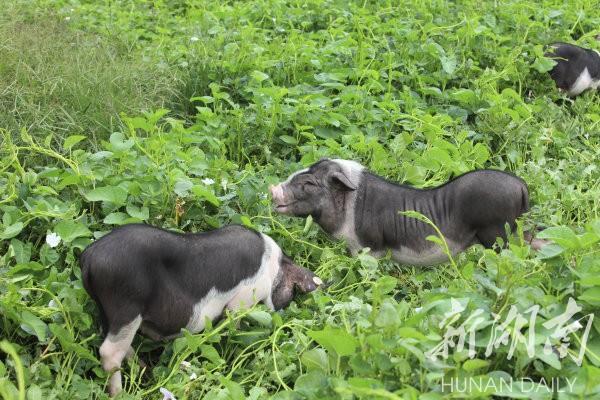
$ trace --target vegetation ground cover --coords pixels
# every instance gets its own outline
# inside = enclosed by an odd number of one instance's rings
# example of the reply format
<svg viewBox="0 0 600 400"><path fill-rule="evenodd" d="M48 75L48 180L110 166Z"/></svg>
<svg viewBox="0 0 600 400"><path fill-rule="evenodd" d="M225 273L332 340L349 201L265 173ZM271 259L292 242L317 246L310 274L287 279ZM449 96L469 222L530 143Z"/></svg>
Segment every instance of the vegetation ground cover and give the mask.
<svg viewBox="0 0 600 400"><path fill-rule="evenodd" d="M184 231L204 230L230 223L242 223L271 235L296 262L317 272L331 286L301 298L281 313L269 313L262 305L230 316L201 333L161 344L138 338L134 347L150 368L142 370L136 361L124 366L125 398L160 398L159 387L165 387L179 398L236 399L288 398L443 399L442 379L458 378L576 380L572 391L562 393L477 390L454 397L600 398L600 321L593 321L581 367L574 362L583 341L583 331L574 332L566 358L541 349L550 332L542 325L565 311L571 297L582 307L577 317L596 312L600 304L600 167L600 106L597 93L587 93L572 101L559 96L546 72L553 64L543 57L545 44L560 40L598 49L600 11L594 1L491 2L270 0L215 2L196 0L115 1L67 0L9 1L0 17L0 239L0 330L1 334L0 393L7 398L53 399L105 398L106 376L96 358L101 339L95 306L82 288L77 258L84 246L119 224L141 222ZM521 223L524 229L544 227L542 235L556 242L537 255L519 238L499 253L476 246L450 263L430 268L399 266L387 259L376 260L366 252L349 258L343 244L324 235L313 223L272 214L266 187L324 156L357 160L384 177L420 187L433 186L470 169L487 167L511 171L527 180L533 208ZM483 310L475 354L451 348L449 358L435 360L425 355L443 339L448 315L458 303L457 326L477 309ZM524 314L539 305L536 322L511 333L508 343L485 355L496 314L507 317L512 307ZM536 353L530 355L521 340L535 330ZM518 343L511 358L507 360L511 341ZM61 237L59 244L45 238L54 233Z"/></svg>

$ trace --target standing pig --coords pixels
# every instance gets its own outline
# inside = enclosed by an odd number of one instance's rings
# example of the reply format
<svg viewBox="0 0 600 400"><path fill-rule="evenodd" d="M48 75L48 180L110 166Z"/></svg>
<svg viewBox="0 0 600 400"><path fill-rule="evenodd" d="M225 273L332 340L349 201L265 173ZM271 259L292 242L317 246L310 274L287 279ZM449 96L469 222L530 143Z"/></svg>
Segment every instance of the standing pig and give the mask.
<svg viewBox="0 0 600 400"><path fill-rule="evenodd" d="M580 47L575 45L564 43L556 43L551 45L551 49L544 56L554 59L557 63L549 73L559 89L566 91L569 96L574 97L589 89L598 89L600 86L600 55L597 51Z"/></svg>
<svg viewBox="0 0 600 400"><path fill-rule="evenodd" d="M506 240L505 223L514 228L516 219L528 210L528 190L524 181L511 174L495 170L480 170L469 172L435 188L419 189L390 182L369 172L356 161L323 159L306 169L296 172L284 182L269 188L276 212L301 217L311 216L328 233L339 239L344 239L353 255L363 247L369 247L375 256L383 256L389 249L394 260L400 263L419 265L431 265L446 261L447 257L437 244L426 240L427 236L436 234L431 226L414 218L401 215L401 211L414 210L428 217L442 232L453 255L477 243L489 248L493 246L498 236Z"/></svg>
<svg viewBox="0 0 600 400"><path fill-rule="evenodd" d="M124 358L132 354L131 343L138 330L155 340L177 336L183 327L195 333L203 330L206 318L213 320L219 317L225 308L233 310L262 301L272 310L282 309L291 302L295 291L306 293L313 291L323 282L312 272L293 263L269 236L235 225L204 233L180 234L141 224L133 224L117 228L86 248L80 257L83 285L99 308L106 337L99 350L103 369L112 373L109 383L109 394L114 397L122 389L119 369Z"/></svg>

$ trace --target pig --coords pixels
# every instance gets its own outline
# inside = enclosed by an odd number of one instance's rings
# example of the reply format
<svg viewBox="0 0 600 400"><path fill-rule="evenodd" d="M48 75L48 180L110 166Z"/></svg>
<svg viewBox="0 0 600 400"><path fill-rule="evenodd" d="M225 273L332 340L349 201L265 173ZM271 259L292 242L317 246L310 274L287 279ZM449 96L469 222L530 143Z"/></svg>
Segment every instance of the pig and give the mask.
<svg viewBox="0 0 600 400"><path fill-rule="evenodd" d="M339 159L323 159L307 168L292 174L285 182L269 187L275 212L300 217L311 216L324 231L336 238L344 240L353 255L367 246L375 257L382 257L390 250L392 259L402 264L421 265L433 265L447 261L447 256L439 245L427 240L428 236L437 234L431 226L414 218L401 215L400 211L415 210L428 217L441 231L453 256L475 244L481 244L487 248L492 248L498 237L507 240L505 224L514 229L516 219L528 210L529 204L528 188L523 180L509 173L496 170L476 170L457 177L440 186L427 189L420 189L388 181L370 172L357 162Z"/></svg>
<svg viewBox="0 0 600 400"><path fill-rule="evenodd" d="M549 73L559 89L566 91L567 95L571 97L575 97L588 89L598 89L600 86L600 55L597 51L580 47L575 45L564 43L554 43L545 55L546 57L554 59L557 63Z"/></svg>
<svg viewBox="0 0 600 400"><path fill-rule="evenodd" d="M313 291L323 282L309 270L296 265L269 236L241 226L233 225L207 232L181 234L142 224L132 224L117 228L90 245L81 253L80 260L83 286L98 307L105 338L99 350L102 368L110 374L108 392L112 398L122 390L121 377L119 369L124 358L133 355L132 342L137 330L154 340L169 339L177 336L183 327L194 333L204 330L206 319L214 320L221 316L225 308L232 310L250 306L261 301L271 310L278 310L285 307L291 302L295 292L306 293Z"/></svg>

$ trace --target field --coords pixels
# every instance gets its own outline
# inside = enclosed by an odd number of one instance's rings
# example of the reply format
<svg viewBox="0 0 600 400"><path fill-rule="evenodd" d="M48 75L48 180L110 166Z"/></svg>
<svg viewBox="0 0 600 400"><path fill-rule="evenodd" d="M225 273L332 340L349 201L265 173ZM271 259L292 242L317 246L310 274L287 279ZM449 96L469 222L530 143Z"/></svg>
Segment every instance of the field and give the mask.
<svg viewBox="0 0 600 400"><path fill-rule="evenodd" d="M107 377L97 358L102 337L95 305L82 287L78 257L84 247L116 226L139 221L188 233L238 222L270 235L300 265L310 268L331 286L296 299L286 310L270 313L264 305L230 314L203 332L160 344L138 336L133 345L146 370L136 360L123 365L124 399L160 399L164 387L178 399L419 399L465 398L600 399L600 318L591 319L600 307L600 96L592 91L570 100L559 93L547 73L554 63L543 56L546 43L565 41L600 50L600 8L591 0L426 1L270 0L238 1L166 0L5 0L0 15L0 345L0 395L7 399L105 399ZM388 258L374 259L366 249L356 257L348 256L344 243L325 235L313 221L274 214L267 187L323 157L354 159L388 179L425 188L477 167L512 171L528 182L532 207L520 223L520 234L499 252L476 246L445 264L429 268L397 265ZM553 242L540 252L531 251L521 232L530 228ZM431 356L453 328L467 333L464 347L454 335L445 355ZM552 325L560 315L569 315L558 327ZM485 382L462 391L465 382Z"/></svg>

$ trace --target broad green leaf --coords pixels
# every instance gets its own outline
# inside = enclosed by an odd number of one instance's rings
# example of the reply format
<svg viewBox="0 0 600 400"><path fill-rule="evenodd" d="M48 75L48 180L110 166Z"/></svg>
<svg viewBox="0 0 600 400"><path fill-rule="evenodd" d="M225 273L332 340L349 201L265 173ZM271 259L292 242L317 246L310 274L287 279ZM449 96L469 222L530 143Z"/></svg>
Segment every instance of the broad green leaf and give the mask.
<svg viewBox="0 0 600 400"><path fill-rule="evenodd" d="M79 237L90 237L92 233L85 225L79 222L74 221L70 220L63 220L56 225L54 229L56 233L60 236L64 243L69 243Z"/></svg>
<svg viewBox="0 0 600 400"><path fill-rule="evenodd" d="M196 196L209 202L215 206L219 206L220 205L220 201L219 200L214 194L211 190L203 186L198 185L194 185L192 188L192 193Z"/></svg>
<svg viewBox="0 0 600 400"><path fill-rule="evenodd" d="M352 355L358 345L358 342L355 337L343 329L326 326L323 330L319 331L309 330L308 335L327 350L336 353L340 356L345 356Z"/></svg>
<svg viewBox="0 0 600 400"><path fill-rule="evenodd" d="M121 225L131 223L140 222L141 220L137 218L131 218L128 214L121 212L114 212L107 215L103 220L104 223L110 225Z"/></svg>
<svg viewBox="0 0 600 400"><path fill-rule="evenodd" d="M49 326L51 332L58 340L63 350L74 353L81 358L96 362L98 361L89 350L85 347L80 344L75 342L72 336L67 329L60 325L52 323Z"/></svg>
<svg viewBox="0 0 600 400"><path fill-rule="evenodd" d="M230 400L245 400L245 396L243 388L238 383L224 377L220 377L219 379L221 383L227 389L229 396Z"/></svg>
<svg viewBox="0 0 600 400"><path fill-rule="evenodd" d="M30 243L25 244L21 241L17 239L11 239L10 246L14 254L15 261L19 264L29 262L31 256L32 244Z"/></svg>
<svg viewBox="0 0 600 400"><path fill-rule="evenodd" d="M375 325L381 327L392 327L396 326L400 323L400 319L397 311L393 304L389 301L386 301L382 304L375 320Z"/></svg>
<svg viewBox="0 0 600 400"><path fill-rule="evenodd" d="M40 342L45 342L47 335L47 325L39 318L30 312L28 311L23 311L21 314L21 328L28 333L33 334L37 337Z"/></svg>
<svg viewBox="0 0 600 400"><path fill-rule="evenodd" d="M187 196L194 185L193 184L189 179L179 179L175 184L173 189L175 193L176 194L180 197L185 197Z"/></svg>
<svg viewBox="0 0 600 400"><path fill-rule="evenodd" d="M557 226L548 228L537 234L537 238L551 240L560 246L566 249L572 249L576 248L580 246L579 240L576 234L569 227L563 226Z"/></svg>
<svg viewBox="0 0 600 400"><path fill-rule="evenodd" d="M127 213L132 217L144 221L149 219L149 208L145 206L143 206L139 207L132 204L127 204L126 209Z"/></svg>
<svg viewBox="0 0 600 400"><path fill-rule="evenodd" d="M315 369L319 369L325 371L329 371L329 359L327 354L324 349L318 348L314 348L303 353L301 357L300 357L302 364L306 367L308 371Z"/></svg>
<svg viewBox="0 0 600 400"><path fill-rule="evenodd" d="M411 327L400 327L397 331L399 337L406 338L412 338L417 339L421 341L425 341L428 340L426 336L422 333L416 329Z"/></svg>
<svg viewBox="0 0 600 400"><path fill-rule="evenodd" d="M553 69L554 67L557 63L556 61L550 58L546 57L540 57L536 58L533 64L534 69L541 73L545 73Z"/></svg>
<svg viewBox="0 0 600 400"><path fill-rule="evenodd" d="M267 327L271 327L272 325L272 318L270 313L263 311L257 310L248 313L248 317L256 322L262 326Z"/></svg>
<svg viewBox="0 0 600 400"><path fill-rule="evenodd" d="M69 150L76 144L80 142L85 139L86 139L86 136L80 135L73 135L66 138L63 143L63 149L68 150Z"/></svg>
<svg viewBox="0 0 600 400"><path fill-rule="evenodd" d="M124 134L120 132L116 132L110 135L110 142L113 148L108 150L122 151L130 150L129 149L134 146L134 142L131 138L126 140Z"/></svg>
<svg viewBox="0 0 600 400"><path fill-rule="evenodd" d="M586 302L593 306L600 307L600 287L594 287L584 291L578 298L578 299Z"/></svg>
<svg viewBox="0 0 600 400"><path fill-rule="evenodd" d="M465 371L470 372L484 368L485 368L489 365L489 361L488 360L476 359L469 359L463 363L462 367Z"/></svg>
<svg viewBox="0 0 600 400"><path fill-rule="evenodd" d="M317 398L319 391L327 387L327 377L324 373L319 370L314 370L306 374L302 375L297 378L294 386L294 390L310 398Z"/></svg>
<svg viewBox="0 0 600 400"><path fill-rule="evenodd" d="M89 201L104 201L112 203L119 206L125 205L127 198L128 193L125 189L119 186L105 186L103 187L98 187L87 192L84 196Z"/></svg>
<svg viewBox="0 0 600 400"><path fill-rule="evenodd" d="M0 233L0 239L4 240L9 239L10 239L16 236L21 232L25 225L21 222L17 222L9 226L5 227L2 233Z"/></svg>
<svg viewBox="0 0 600 400"><path fill-rule="evenodd" d="M278 137L284 142L291 145L297 145L298 143L297 139L291 136L287 135L282 135Z"/></svg>

